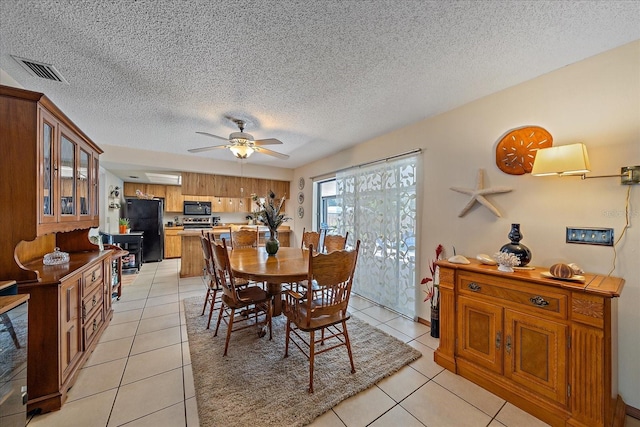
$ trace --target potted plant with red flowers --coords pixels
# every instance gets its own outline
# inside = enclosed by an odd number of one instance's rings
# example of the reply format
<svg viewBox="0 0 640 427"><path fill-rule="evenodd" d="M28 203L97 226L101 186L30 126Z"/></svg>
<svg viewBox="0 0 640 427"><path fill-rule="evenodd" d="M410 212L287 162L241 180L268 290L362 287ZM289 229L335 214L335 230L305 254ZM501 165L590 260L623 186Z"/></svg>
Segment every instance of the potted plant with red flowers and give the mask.
<svg viewBox="0 0 640 427"><path fill-rule="evenodd" d="M439 338L439 303L440 299L439 288L439 281L437 278L437 267L436 263L440 258L444 250L443 246L440 243L435 250L436 255L435 259L430 261L429 266L431 277L425 277L421 280L421 284L426 286L426 295L424 302L430 301L431 317L431 336L435 338Z"/></svg>

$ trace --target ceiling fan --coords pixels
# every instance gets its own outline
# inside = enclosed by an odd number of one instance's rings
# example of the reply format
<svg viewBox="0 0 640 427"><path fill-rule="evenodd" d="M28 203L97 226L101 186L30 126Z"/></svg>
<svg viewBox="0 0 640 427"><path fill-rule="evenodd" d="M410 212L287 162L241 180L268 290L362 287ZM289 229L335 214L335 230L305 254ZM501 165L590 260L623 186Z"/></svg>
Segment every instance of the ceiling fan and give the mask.
<svg viewBox="0 0 640 427"><path fill-rule="evenodd" d="M283 159L289 159L288 155L277 152L264 148L265 145L272 145L283 144L280 140L272 138L267 139L255 140L252 135L244 132L245 121L237 119L231 119L238 127L240 131L231 133L228 138L222 137L205 132L196 132L196 133L223 140L227 141L227 144L197 148L187 150L191 153L195 153L217 149L221 149L228 148L232 152L234 156L240 159L246 159L254 152L260 153Z"/></svg>

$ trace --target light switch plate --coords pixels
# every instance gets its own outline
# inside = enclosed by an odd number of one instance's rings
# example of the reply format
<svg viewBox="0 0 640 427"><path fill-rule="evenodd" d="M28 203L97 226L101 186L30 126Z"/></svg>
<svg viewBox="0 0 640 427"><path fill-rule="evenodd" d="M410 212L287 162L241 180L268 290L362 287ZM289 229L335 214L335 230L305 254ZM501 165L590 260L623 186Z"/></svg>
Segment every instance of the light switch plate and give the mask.
<svg viewBox="0 0 640 427"><path fill-rule="evenodd" d="M566 243L588 244L595 245L613 246L614 242L614 232L613 228L590 228L568 227L566 229Z"/></svg>

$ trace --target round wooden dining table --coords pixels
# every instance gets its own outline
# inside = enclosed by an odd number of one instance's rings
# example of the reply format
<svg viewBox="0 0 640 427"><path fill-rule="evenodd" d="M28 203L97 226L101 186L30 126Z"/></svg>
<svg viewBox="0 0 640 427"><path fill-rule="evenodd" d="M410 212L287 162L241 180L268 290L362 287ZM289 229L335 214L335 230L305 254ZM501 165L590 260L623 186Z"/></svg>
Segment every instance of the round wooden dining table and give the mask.
<svg viewBox="0 0 640 427"><path fill-rule="evenodd" d="M308 261L309 251L305 249L288 247L280 247L276 255L269 256L263 246L258 248L241 248L229 250L229 258L232 272L237 277L267 283L267 290L273 297L273 316L279 316L282 311L282 284L299 282L306 279L308 274Z"/></svg>

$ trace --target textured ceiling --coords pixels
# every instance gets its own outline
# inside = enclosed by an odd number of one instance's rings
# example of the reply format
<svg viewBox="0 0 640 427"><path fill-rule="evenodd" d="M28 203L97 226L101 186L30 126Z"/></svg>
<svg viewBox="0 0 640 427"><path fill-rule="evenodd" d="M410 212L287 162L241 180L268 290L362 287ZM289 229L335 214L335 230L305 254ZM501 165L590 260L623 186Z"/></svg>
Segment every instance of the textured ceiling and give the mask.
<svg viewBox="0 0 640 427"><path fill-rule="evenodd" d="M640 38L640 1L423 1L400 0L350 1L320 0L274 1L74 0L1 0L0 5L0 67L26 89L44 92L99 145L127 146L186 155L188 149L225 142L195 134L200 130L225 137L238 129L225 116L247 120L246 131L258 138L279 138L284 145L269 147L292 156L286 161L255 153L248 161L252 163L292 168L575 62ZM53 64L70 84L50 82L30 76L10 55ZM229 150L214 150L197 156L233 161Z"/></svg>

